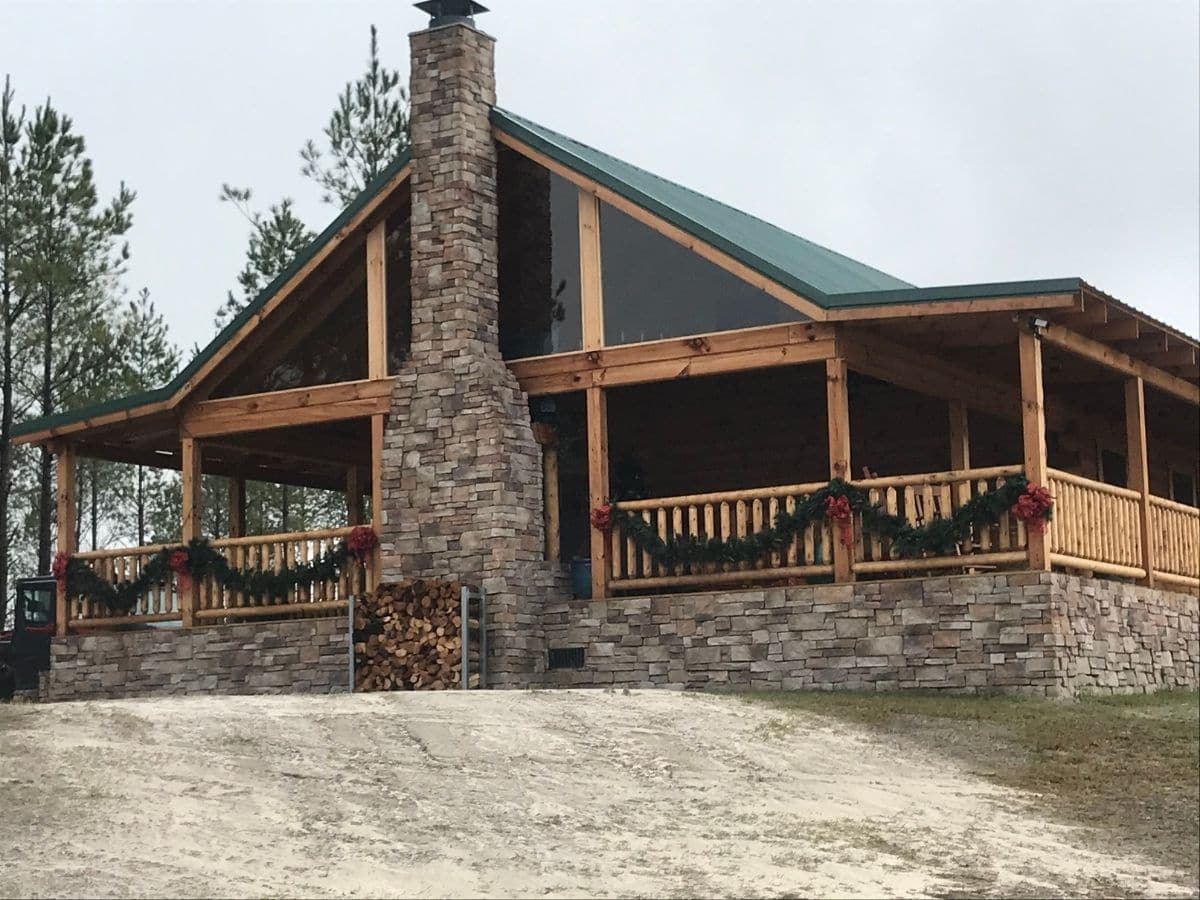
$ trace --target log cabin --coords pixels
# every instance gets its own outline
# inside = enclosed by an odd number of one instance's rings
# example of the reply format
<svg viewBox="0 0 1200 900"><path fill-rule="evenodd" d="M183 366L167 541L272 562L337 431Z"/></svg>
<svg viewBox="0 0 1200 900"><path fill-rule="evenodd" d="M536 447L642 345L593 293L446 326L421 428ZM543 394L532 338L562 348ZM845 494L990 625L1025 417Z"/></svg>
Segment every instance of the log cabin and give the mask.
<svg viewBox="0 0 1200 900"><path fill-rule="evenodd" d="M496 105L492 39L475 25L479 3L430 0L430 27L412 34L411 145L167 386L20 424L16 441L50 446L57 458L58 551L112 584L134 583L162 546L77 551L73 544L75 464L87 457L175 469L182 473L182 537L220 555L234 571L299 572L368 523L379 541L368 555L274 596L254 595L214 576L157 579L121 611L59 584L57 660L75 652L79 637L139 623L179 623L178 638L213 625L263 629L289 617L338 616L354 594L400 578L456 578L487 589L495 683L621 684L1011 687L1045 693L1195 684L1200 550L1200 372L1197 340L1076 277L918 287L560 134ZM309 533L245 535L245 483L251 480L345 491L345 527ZM921 540L968 505L984 506L1014 481L1049 491L1051 518L1031 522L1013 505L967 521L937 546ZM228 534L202 534L201 473L228 479ZM833 485L851 486L848 515L799 515ZM1105 632L1132 643L1118 662L1102 643ZM771 534L750 557L729 549ZM815 631L796 632L804 615L822 618ZM896 528L907 528L917 552L905 552Z"/></svg>

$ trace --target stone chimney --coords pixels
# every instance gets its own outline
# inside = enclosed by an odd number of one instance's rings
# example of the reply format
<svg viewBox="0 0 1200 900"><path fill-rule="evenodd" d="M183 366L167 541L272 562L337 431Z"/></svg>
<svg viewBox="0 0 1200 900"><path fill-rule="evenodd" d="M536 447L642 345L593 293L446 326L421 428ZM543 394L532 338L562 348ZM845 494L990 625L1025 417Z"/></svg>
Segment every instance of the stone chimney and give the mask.
<svg viewBox="0 0 1200 900"><path fill-rule="evenodd" d="M458 579L487 589L491 634L490 674L493 684L518 686L543 665L540 607L555 578L545 561L540 448L533 439L527 398L500 356L498 333L496 152L488 114L495 101L494 39L477 29L471 16L483 8L462 0L432 0L417 5L433 15L429 28L411 35L410 123L412 150L411 199L411 260L412 326L411 351L396 379L384 443L381 548L384 581L417 577Z"/></svg>

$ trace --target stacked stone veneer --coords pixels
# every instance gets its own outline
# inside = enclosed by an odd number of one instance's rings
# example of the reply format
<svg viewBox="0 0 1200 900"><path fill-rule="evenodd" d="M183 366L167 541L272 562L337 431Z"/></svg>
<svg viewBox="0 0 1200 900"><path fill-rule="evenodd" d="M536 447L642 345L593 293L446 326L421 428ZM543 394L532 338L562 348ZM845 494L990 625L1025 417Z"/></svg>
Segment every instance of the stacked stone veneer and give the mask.
<svg viewBox="0 0 1200 900"><path fill-rule="evenodd" d="M799 689L867 689L947 688L965 691L1001 690L1067 697L1086 691L1131 692L1197 684L1200 653L1196 597L1101 580L1046 573L1016 573L715 593L568 602L548 605L543 626L549 648L585 647L585 668L547 670L543 682L551 686L740 687Z"/></svg>
<svg viewBox="0 0 1200 900"><path fill-rule="evenodd" d="M500 356L498 334L496 151L488 115L495 98L492 38L467 25L455 24L412 34L411 114L411 273L413 322L411 352L397 376L384 440L381 548L384 580L417 577L454 578L486 588L492 627L492 680L499 685L526 684L543 660L539 604L556 579L545 562L540 451L532 435L527 398Z"/></svg>
<svg viewBox="0 0 1200 900"><path fill-rule="evenodd" d="M61 700L197 694L330 693L349 690L349 626L344 616L336 618L244 623L187 629L169 628L69 636L52 640L50 671L43 674L39 693L42 700Z"/></svg>

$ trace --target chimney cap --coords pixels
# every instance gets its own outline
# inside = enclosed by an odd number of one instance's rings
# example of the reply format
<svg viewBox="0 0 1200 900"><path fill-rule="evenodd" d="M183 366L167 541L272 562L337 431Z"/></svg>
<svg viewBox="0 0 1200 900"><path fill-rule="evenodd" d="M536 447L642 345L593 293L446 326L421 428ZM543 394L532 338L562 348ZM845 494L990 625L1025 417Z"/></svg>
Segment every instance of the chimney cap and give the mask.
<svg viewBox="0 0 1200 900"><path fill-rule="evenodd" d="M414 4L417 8L430 15L430 28L459 23L474 26L474 15L487 12L488 8L473 0L425 0Z"/></svg>

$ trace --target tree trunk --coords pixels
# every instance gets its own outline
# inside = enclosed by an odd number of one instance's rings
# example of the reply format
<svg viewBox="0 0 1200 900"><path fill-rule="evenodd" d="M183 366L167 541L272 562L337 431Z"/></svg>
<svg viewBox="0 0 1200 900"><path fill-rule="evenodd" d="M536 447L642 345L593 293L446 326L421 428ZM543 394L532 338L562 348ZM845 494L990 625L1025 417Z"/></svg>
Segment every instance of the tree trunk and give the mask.
<svg viewBox="0 0 1200 900"><path fill-rule="evenodd" d="M281 496L281 533L287 533L290 531L289 526L289 489L287 485L283 485Z"/></svg>
<svg viewBox="0 0 1200 900"><path fill-rule="evenodd" d="M4 629L7 621L10 535L9 529L13 450L10 440L13 421L13 397L12 380L13 372L12 323L10 314L11 292L7 280L3 287L3 300L4 328L2 354L3 383L0 387L0 458L0 536L5 552L0 553L0 630Z"/></svg>
<svg viewBox="0 0 1200 900"><path fill-rule="evenodd" d="M97 473L98 465L96 460L90 460L89 464L91 481L90 486L90 533L92 550L98 549L98 512L97 508L98 498Z"/></svg>
<svg viewBox="0 0 1200 900"><path fill-rule="evenodd" d="M52 455L43 444L40 455L38 494L38 574L49 574L51 565L51 528L53 497L52 479L53 475ZM43 312L41 410L43 416L52 415L52 376L53 370L52 353L53 347L52 330L55 306L53 297L47 297Z"/></svg>

